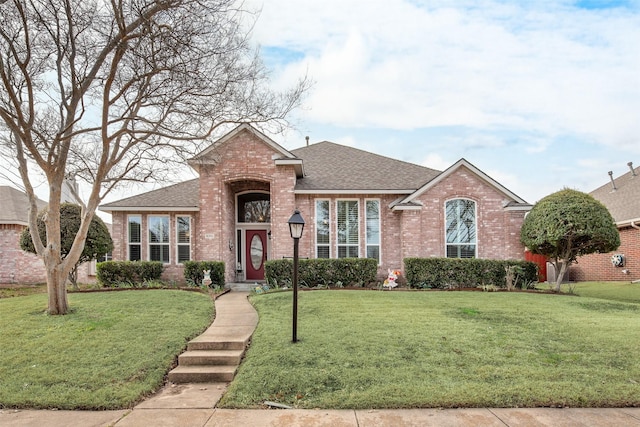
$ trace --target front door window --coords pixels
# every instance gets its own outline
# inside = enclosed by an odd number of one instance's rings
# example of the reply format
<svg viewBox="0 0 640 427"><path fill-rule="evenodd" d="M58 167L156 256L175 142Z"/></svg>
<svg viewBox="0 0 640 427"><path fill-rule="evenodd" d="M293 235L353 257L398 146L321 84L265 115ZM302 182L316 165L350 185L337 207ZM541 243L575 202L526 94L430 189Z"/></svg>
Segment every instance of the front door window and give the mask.
<svg viewBox="0 0 640 427"><path fill-rule="evenodd" d="M246 272L246 280L264 280L264 263L267 258L267 248L266 244L267 238L267 230L261 229L263 230L246 230Z"/></svg>
<svg viewBox="0 0 640 427"><path fill-rule="evenodd" d="M250 257L253 269L258 270L261 268L263 259L263 253L264 251L262 239L261 239L259 234L254 234L251 241L250 248Z"/></svg>

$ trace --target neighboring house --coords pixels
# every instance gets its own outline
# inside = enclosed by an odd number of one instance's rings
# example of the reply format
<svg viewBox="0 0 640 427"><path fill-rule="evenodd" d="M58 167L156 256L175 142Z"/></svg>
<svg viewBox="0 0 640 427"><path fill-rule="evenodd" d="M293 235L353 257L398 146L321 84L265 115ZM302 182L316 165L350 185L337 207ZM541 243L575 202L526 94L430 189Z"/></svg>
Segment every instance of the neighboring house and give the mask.
<svg viewBox="0 0 640 427"><path fill-rule="evenodd" d="M20 247L20 237L24 229L28 227L29 204L27 195L21 191L8 186L0 186L0 284L37 284L46 282L46 273L43 262L39 257L34 254L23 251ZM78 270L78 282L83 283L95 282L95 261L80 266ZM37 204L39 211L47 207L47 202L37 199ZM63 192L68 191L63 188Z"/></svg>
<svg viewBox="0 0 640 427"><path fill-rule="evenodd" d="M26 194L9 186L0 186L0 284L33 284L45 282L45 270L42 260L33 254L22 251L19 242L21 233L28 225L29 202ZM37 204L39 209L46 207L47 203L38 199Z"/></svg>
<svg viewBox="0 0 640 427"><path fill-rule="evenodd" d="M593 254L580 257L577 264L571 267L571 280L580 281L588 280L593 281L631 281L640 279L640 168L633 168L633 164L629 161L628 166L630 171L614 180L612 172L609 172L610 181L590 193L595 198L606 206L615 220L620 236L621 245L617 250L604 254ZM616 255L622 255L618 257L612 258ZM623 259L621 263L617 260Z"/></svg>
<svg viewBox="0 0 640 427"><path fill-rule="evenodd" d="M288 151L250 125L242 124L187 162L199 173L199 178L103 205L99 209L112 214L113 260L157 260L165 262L165 279L183 280L183 262L189 260L222 260L226 266L226 282L264 280L264 260L292 257L293 245L287 222L296 208L307 222L300 243L300 256L311 258L368 257L378 259L381 272L389 268L402 268L404 257L450 257L508 259L524 259L524 248L519 241L520 226L530 205L468 162L462 159L443 172L329 142L322 142Z"/></svg>

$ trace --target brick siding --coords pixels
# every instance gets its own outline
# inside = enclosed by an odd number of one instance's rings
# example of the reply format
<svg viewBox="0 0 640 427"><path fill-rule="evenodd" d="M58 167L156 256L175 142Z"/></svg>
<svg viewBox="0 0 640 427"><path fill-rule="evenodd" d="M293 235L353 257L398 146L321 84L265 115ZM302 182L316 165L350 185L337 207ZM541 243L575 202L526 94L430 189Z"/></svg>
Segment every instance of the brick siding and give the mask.
<svg viewBox="0 0 640 427"><path fill-rule="evenodd" d="M619 229L621 244L617 250L603 254L591 254L579 258L577 264L572 265L570 271L571 273L570 280L575 281L630 281L640 279L640 230L629 227ZM615 254L622 254L625 258L625 263L623 267L617 267L612 264L611 256Z"/></svg>

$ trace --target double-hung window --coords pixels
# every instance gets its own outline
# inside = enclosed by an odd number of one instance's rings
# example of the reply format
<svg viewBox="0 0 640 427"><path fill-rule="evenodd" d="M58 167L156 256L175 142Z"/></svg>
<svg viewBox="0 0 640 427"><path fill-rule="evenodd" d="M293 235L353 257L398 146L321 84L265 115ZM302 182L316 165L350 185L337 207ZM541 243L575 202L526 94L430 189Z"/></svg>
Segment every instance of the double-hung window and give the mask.
<svg viewBox="0 0 640 427"><path fill-rule="evenodd" d="M191 250L191 216L177 216L176 219L177 247L177 263L183 263L190 260Z"/></svg>
<svg viewBox="0 0 640 427"><path fill-rule="evenodd" d="M316 200L316 258L330 258L330 200Z"/></svg>
<svg viewBox="0 0 640 427"><path fill-rule="evenodd" d="M473 200L465 199L454 199L446 202L446 256L449 258L475 258L477 245L476 236L476 204Z"/></svg>
<svg viewBox="0 0 640 427"><path fill-rule="evenodd" d="M128 259L131 261L137 261L141 260L141 229L142 221L140 215L128 215Z"/></svg>
<svg viewBox="0 0 640 427"><path fill-rule="evenodd" d="M338 258L355 257L359 257L359 204L357 200L337 200L337 210Z"/></svg>
<svg viewBox="0 0 640 427"><path fill-rule="evenodd" d="M160 261L164 263L169 263L170 259L169 254L169 216L148 216L149 248L149 259L152 261Z"/></svg>
<svg viewBox="0 0 640 427"><path fill-rule="evenodd" d="M366 200L366 257L375 259L380 262L380 200Z"/></svg>

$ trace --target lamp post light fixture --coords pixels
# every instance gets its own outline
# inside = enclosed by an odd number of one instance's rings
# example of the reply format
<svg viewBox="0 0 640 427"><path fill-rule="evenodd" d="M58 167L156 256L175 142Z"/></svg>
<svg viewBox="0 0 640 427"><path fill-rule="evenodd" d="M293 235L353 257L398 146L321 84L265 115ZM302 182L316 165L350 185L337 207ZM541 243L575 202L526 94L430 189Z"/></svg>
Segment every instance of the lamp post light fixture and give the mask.
<svg viewBox="0 0 640 427"><path fill-rule="evenodd" d="M305 222L300 214L299 210L295 210L294 213L288 221L291 236L294 241L293 268L293 318L292 341L293 343L297 342L297 311L298 289L298 275L299 247L299 239L301 238Z"/></svg>

